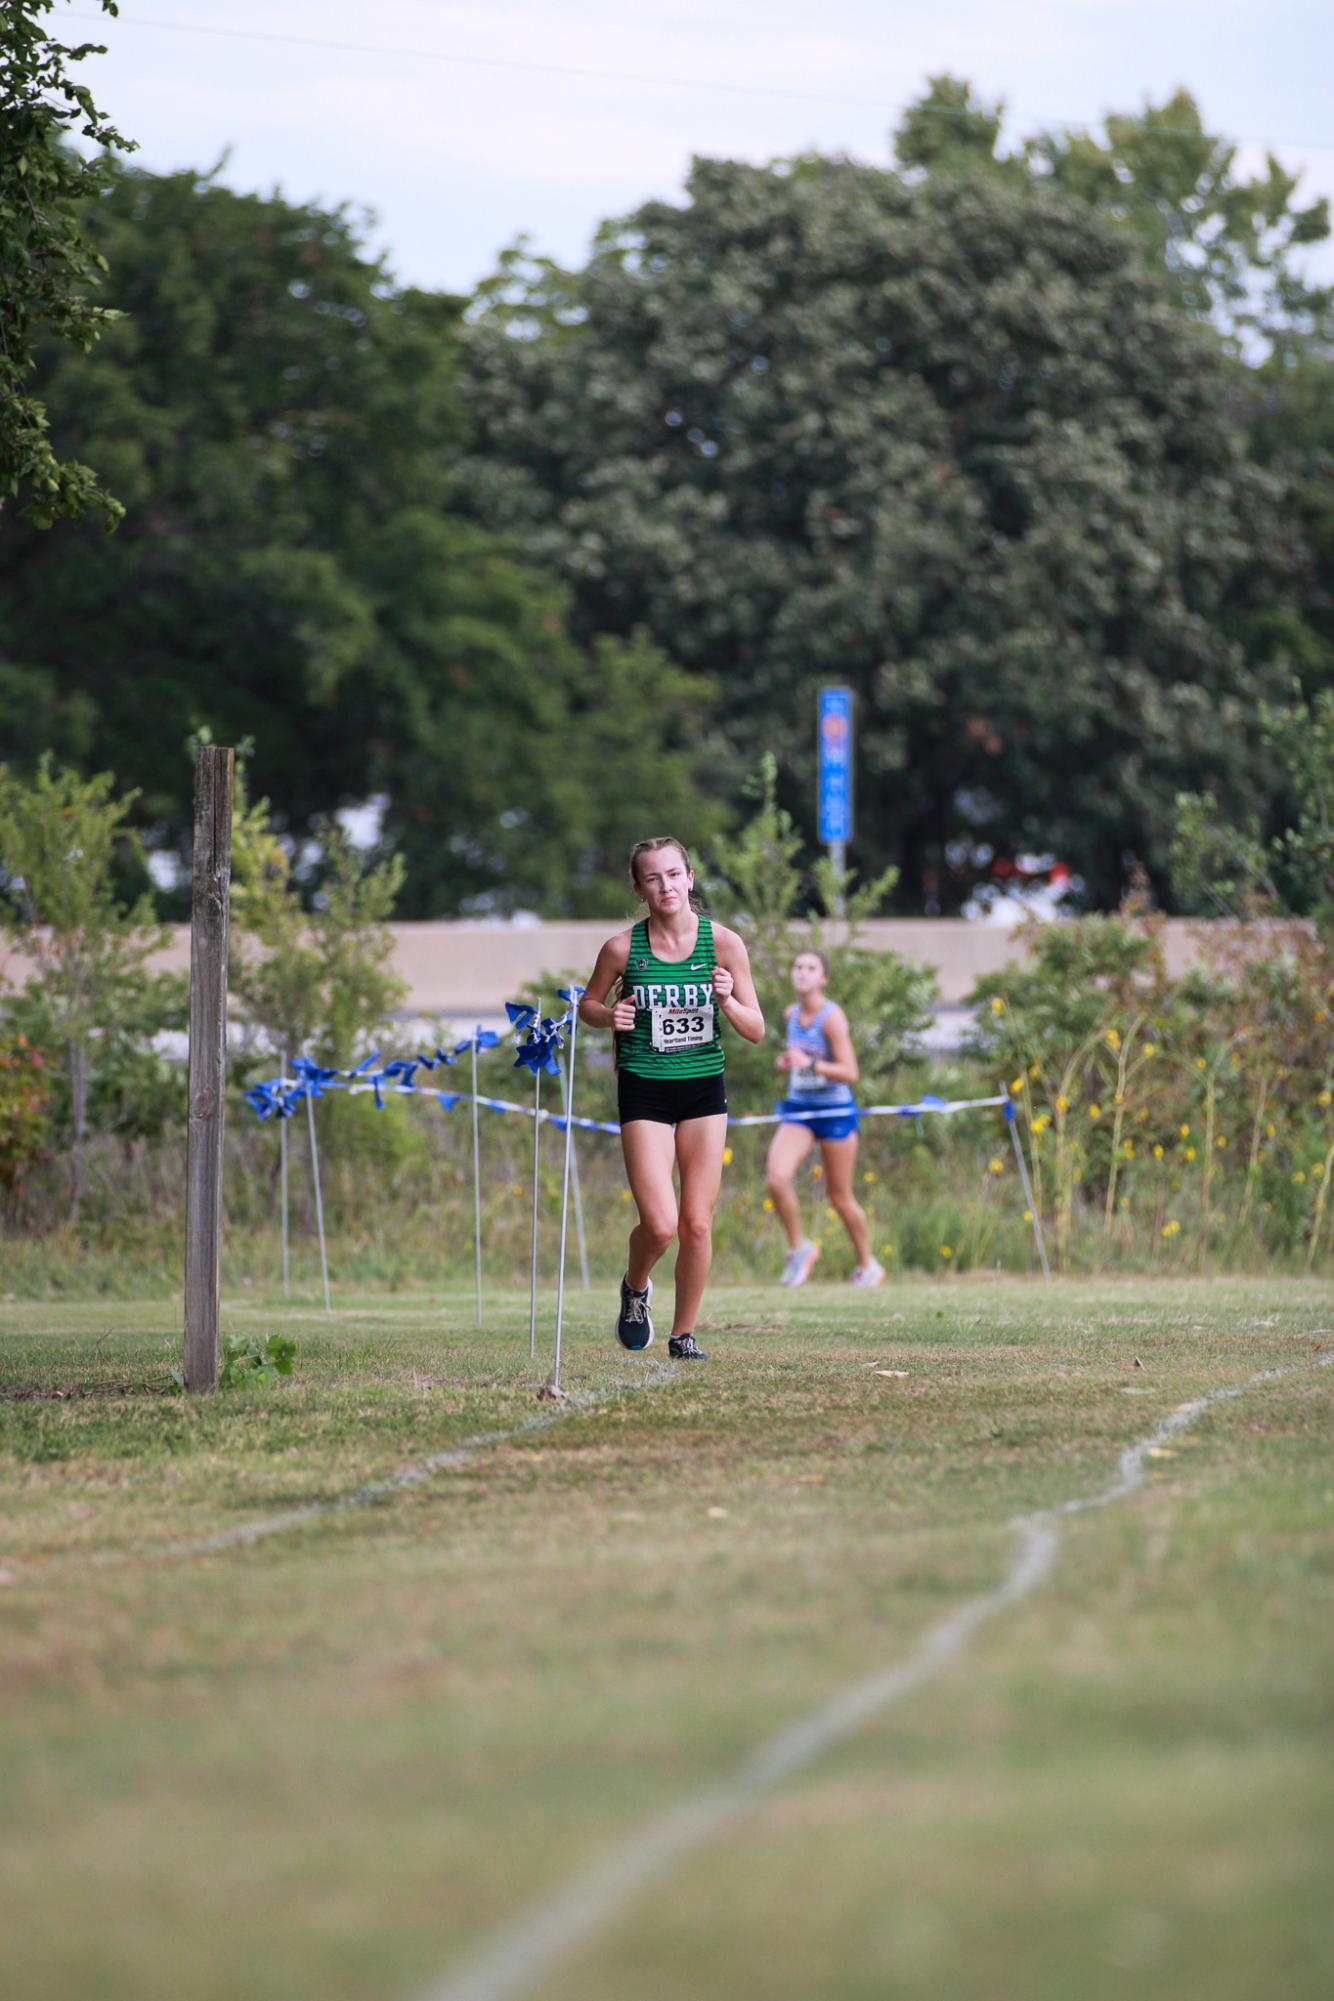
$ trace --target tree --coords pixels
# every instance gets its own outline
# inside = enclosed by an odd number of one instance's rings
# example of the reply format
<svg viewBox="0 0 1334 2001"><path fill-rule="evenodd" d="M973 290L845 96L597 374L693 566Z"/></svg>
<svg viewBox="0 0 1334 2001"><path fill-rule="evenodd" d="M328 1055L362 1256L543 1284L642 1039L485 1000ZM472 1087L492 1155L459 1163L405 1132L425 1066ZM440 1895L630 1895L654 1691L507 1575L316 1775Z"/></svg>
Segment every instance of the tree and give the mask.
<svg viewBox="0 0 1334 2001"><path fill-rule="evenodd" d="M1312 283L1299 266L1302 253L1330 238L1329 203L1323 196L1301 206L1297 199L1298 182L1268 153L1262 175L1239 174L1236 145L1207 129L1198 103L1184 88L1135 114L1109 114L1101 134L1075 129L1039 132L1008 154L1000 150L1004 106L982 104L966 81L944 74L929 79L927 93L906 111L894 136L895 159L908 176L982 173L1009 181L1032 179L1077 199L1128 234L1173 301L1244 349L1299 346L1314 334L1331 332L1334 288Z"/></svg>
<svg viewBox="0 0 1334 2001"><path fill-rule="evenodd" d="M516 338L513 268L503 314L479 313L466 347L476 442L457 487L489 527L517 532L536 560L560 568L575 594L577 633L644 630L685 666L718 681L722 734L735 755L772 745L788 809L812 797L814 687L828 677L858 689L860 798L856 859L868 874L899 866L910 898L956 838L1056 850L1083 875L1095 900L1116 901L1130 851L1164 879L1174 793L1210 767L1229 802L1265 793L1266 771L1250 729L1260 700L1286 681L1284 659L1243 645L1255 613L1281 604L1304 557L1277 485L1250 465L1233 364L1213 336L1166 301L1131 240L1053 189L991 175L928 176L920 185L845 161L801 162L790 171L697 160L683 205L652 203L604 231L579 284L584 318Z"/></svg>
<svg viewBox="0 0 1334 2001"><path fill-rule="evenodd" d="M11 0L0 16L0 376L0 501L27 493L25 512L38 528L91 513L113 528L123 511L89 467L52 449L45 403L32 394L30 382L39 335L87 351L115 315L91 301L107 266L87 234L83 207L107 183L109 154L134 150L97 107L87 86L72 77L71 68L105 49L93 43L67 45L49 35L40 18L53 12L54 0ZM67 138L75 130L102 150L88 161L70 149ZM117 16L115 0L99 0L104 14Z"/></svg>
<svg viewBox="0 0 1334 2001"><path fill-rule="evenodd" d="M976 98L970 83L946 73L928 78L927 94L907 108L894 136L894 153L899 166L909 172L969 171L981 167L993 171L1001 166L997 151L1003 123L1004 102L989 107Z"/></svg>
<svg viewBox="0 0 1334 2001"><path fill-rule="evenodd" d="M1254 814L1240 824L1222 815L1212 792L1179 794L1172 861L1178 895L1196 907L1234 917L1253 914L1309 916L1323 934L1334 939L1334 688L1323 688L1310 703L1296 682L1288 702L1262 710L1262 739L1275 764L1286 809L1281 827L1266 839Z"/></svg>
<svg viewBox="0 0 1334 2001"><path fill-rule="evenodd" d="M390 969L394 943L387 925L403 883L402 859L376 864L357 851L338 827L324 828L325 856L322 885L313 909L307 909L294 876L290 847L273 828L267 799L250 805L241 786L234 813L230 989L248 1023L263 1033L272 1056L284 1061L299 1053L340 1068L358 1061L406 996L406 984Z"/></svg>
<svg viewBox="0 0 1334 2001"><path fill-rule="evenodd" d="M809 948L822 952L829 966L830 985L845 1013L859 1058L861 1098L873 1100L891 1096L900 1066L931 1019L936 993L935 972L888 949L865 949L862 928L892 887L893 870L863 883L825 858L815 864L812 881L804 862L804 841L792 817L778 802L776 761L766 755L751 790L755 809L709 874L709 898L745 936L757 994L771 1032L781 1028L782 1011L792 998L790 970L797 953ZM733 1042L727 1063L741 1093L757 1100L775 1084L772 1041L758 1046Z"/></svg>
<svg viewBox="0 0 1334 2001"><path fill-rule="evenodd" d="M571 641L565 592L501 538L450 510L450 467L464 436L456 353L461 300L396 288L346 212L233 194L209 176L115 173L93 225L112 267L111 296L124 313L94 354L53 360L52 392L69 437L128 500L132 515L113 543L79 530L56 541L21 531L0 556L0 734L16 764L33 765L47 743L82 767L110 764L141 791L140 814L153 845L186 860L190 830L189 780L179 749L200 728L225 741L252 740L251 781L296 846L342 806L383 796L385 847L406 857L403 915L538 904L554 913L596 908L633 810L631 770L608 787L605 758L622 750L622 704L639 705L650 674L666 725L661 779L670 806L713 828L697 727L710 690L682 681L631 637L600 648Z"/></svg>
<svg viewBox="0 0 1334 2001"><path fill-rule="evenodd" d="M147 960L165 941L146 894L127 906L116 892L117 850L138 851L137 839L127 824L134 797L116 796L110 772L85 780L46 756L29 784L0 764L0 921L37 967L25 990L29 1010L16 1012L21 1025L43 1047L49 1036L63 1056L71 1148L71 1221L77 1221L83 1192L84 1150L89 1129L90 1086L108 1064L122 1033L148 1040L160 1028L178 1023L184 982L148 972Z"/></svg>

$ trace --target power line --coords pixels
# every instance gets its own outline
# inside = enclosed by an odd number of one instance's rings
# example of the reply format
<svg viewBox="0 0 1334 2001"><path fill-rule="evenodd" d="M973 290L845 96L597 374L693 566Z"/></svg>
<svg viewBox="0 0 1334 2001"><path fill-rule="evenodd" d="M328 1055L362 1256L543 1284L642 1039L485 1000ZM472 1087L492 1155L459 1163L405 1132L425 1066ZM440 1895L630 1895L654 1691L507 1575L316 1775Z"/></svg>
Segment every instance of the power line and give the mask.
<svg viewBox="0 0 1334 2001"><path fill-rule="evenodd" d="M118 25L177 34L307 49L313 51L433 62L475 69L708 92L718 94L870 109L889 114L911 108L918 114L953 119L974 119L988 115L985 107L950 106L926 103L904 104L877 97L750 84L699 77L685 77L612 69L597 69L515 58L491 57L400 45L381 45L261 30L118 16ZM1197 129L1168 127L1127 114L1116 114L1124 122L1141 122L1156 136L1198 140L1207 136ZM1325 148L1296 141L1271 141L1251 135L1235 135L1238 143L1261 145L1283 144L1297 151L1321 151ZM1050 129L1092 134L1095 128L1084 121L1037 120ZM108 16L73 12L69 18L105 26Z"/></svg>

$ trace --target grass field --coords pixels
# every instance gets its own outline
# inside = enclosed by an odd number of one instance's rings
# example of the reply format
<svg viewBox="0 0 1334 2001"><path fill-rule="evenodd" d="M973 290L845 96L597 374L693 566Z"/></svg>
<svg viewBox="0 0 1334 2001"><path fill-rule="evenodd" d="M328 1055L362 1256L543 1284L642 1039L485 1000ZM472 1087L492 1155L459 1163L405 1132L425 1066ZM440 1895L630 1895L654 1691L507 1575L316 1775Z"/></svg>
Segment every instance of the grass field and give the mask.
<svg viewBox="0 0 1334 2001"><path fill-rule="evenodd" d="M527 1294L494 1294L479 1334L468 1295L344 1298L336 1315L246 1297L227 1324L298 1339L292 1380L188 1402L165 1392L179 1344L170 1304L29 1304L0 1307L0 1845L4 1986L13 2001L406 2001L432 1991L530 1906L726 1778L766 1738L912 1650L941 1618L992 1589L1012 1564L1015 1516L1107 1489L1121 1454L1189 1398L1285 1370L1206 1410L1146 1461L1147 1484L1109 1507L1066 1517L1052 1575L978 1628L965 1650L661 1870L521 1991L552 2001L1085 2001L1144 1995L1182 2001L1323 2000L1334 1990L1334 1460L1334 1304L1328 1286L1294 1280L1060 1285L954 1280L855 1294L837 1287L714 1289L700 1334L714 1361L692 1371L624 1357L607 1341L608 1300L575 1291L566 1329L571 1406L552 1414L527 1355ZM438 1452L545 1417L361 1506L333 1504ZM305 1504L330 1504L248 1546L170 1551Z"/></svg>

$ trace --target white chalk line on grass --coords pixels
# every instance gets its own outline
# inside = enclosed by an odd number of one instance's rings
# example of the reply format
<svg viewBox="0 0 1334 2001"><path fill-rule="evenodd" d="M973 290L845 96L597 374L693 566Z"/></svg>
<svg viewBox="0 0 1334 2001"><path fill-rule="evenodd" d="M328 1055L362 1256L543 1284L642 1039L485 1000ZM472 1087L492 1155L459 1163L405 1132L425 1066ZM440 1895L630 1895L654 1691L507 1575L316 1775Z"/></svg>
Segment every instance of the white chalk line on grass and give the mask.
<svg viewBox="0 0 1334 2001"><path fill-rule="evenodd" d="M427 1482L440 1473L460 1467L491 1448L544 1431L564 1419L677 1380L681 1371L671 1364L650 1364L640 1378L619 1383L608 1389L575 1394L515 1426L478 1434L348 1493L293 1506L201 1536L181 1539L137 1550L69 1553L44 1562L20 1558L10 1560L16 1572L43 1574L73 1564L101 1567L154 1563L223 1552L253 1544L322 1519L375 1504Z"/></svg>
<svg viewBox="0 0 1334 2001"><path fill-rule="evenodd" d="M512 2001L557 1963L612 1923L639 1892L756 1806L764 1796L876 1716L918 1690L957 1659L983 1624L1030 1594L1050 1576L1061 1540L1060 1520L1117 1502L1143 1484L1145 1459L1209 1409L1266 1382L1298 1373L1304 1364L1258 1372L1241 1385L1221 1388L1180 1406L1120 1456L1117 1479L1104 1489L1012 1520L1020 1544L1009 1569L997 1586L968 1600L931 1627L907 1658L855 1683L758 1745L724 1781L654 1817L613 1854L562 1884L507 1925L463 1967L418 1994L416 2001Z"/></svg>

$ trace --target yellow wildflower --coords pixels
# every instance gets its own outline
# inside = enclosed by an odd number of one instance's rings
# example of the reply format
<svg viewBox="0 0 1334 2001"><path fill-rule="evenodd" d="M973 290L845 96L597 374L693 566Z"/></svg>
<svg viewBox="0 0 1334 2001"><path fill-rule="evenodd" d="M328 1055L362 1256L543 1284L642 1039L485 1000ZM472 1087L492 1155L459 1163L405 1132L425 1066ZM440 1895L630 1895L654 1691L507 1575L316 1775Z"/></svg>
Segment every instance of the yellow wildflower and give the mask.
<svg viewBox="0 0 1334 2001"><path fill-rule="evenodd" d="M1057 1110L1064 1111L1068 1109L1069 1101L1063 1094L1056 1099Z"/></svg>
<svg viewBox="0 0 1334 2001"><path fill-rule="evenodd" d="M765 1197L762 1205L764 1212L771 1212L774 1208L773 1200L769 1197Z"/></svg>
<svg viewBox="0 0 1334 2001"><path fill-rule="evenodd" d="M1006 1004L1003 998L999 996L992 996L990 1004L991 1008L994 1014L998 1015L1004 1012Z"/></svg>
<svg viewBox="0 0 1334 2001"><path fill-rule="evenodd" d="M1153 1152L1154 1158L1160 1160L1164 1158L1164 1148L1160 1143L1154 1145Z"/></svg>
<svg viewBox="0 0 1334 2001"><path fill-rule="evenodd" d="M733 1159L733 1150L729 1147L725 1147L722 1156L722 1161L724 1166L730 1165Z"/></svg>
<svg viewBox="0 0 1334 2001"><path fill-rule="evenodd" d="M1225 1149L1229 1143L1228 1136L1224 1135L1218 1135L1215 1144L1218 1149Z"/></svg>
<svg viewBox="0 0 1334 2001"><path fill-rule="evenodd" d="M1105 1039L1112 1050L1118 1050L1120 1046L1120 1039L1118 1031L1113 1027L1106 1031Z"/></svg>
<svg viewBox="0 0 1334 2001"><path fill-rule="evenodd" d="M1147 1042L1143 1047L1142 1053L1145 1058L1153 1058L1156 1053L1156 1045L1151 1042Z"/></svg>
<svg viewBox="0 0 1334 2001"><path fill-rule="evenodd" d="M1013 1079L1009 1087L1011 1095L1017 1095L1022 1091L1024 1084L1024 1079L1022 1075Z"/></svg>
<svg viewBox="0 0 1334 2001"><path fill-rule="evenodd" d="M1306 1173L1302 1170L1296 1170L1291 1177L1294 1184L1299 1185L1303 1185L1306 1180Z"/></svg>
<svg viewBox="0 0 1334 2001"><path fill-rule="evenodd" d="M994 1175L1000 1175L1004 1170L1004 1161L999 1157L993 1157L989 1163L989 1172Z"/></svg>
<svg viewBox="0 0 1334 2001"><path fill-rule="evenodd" d="M1191 1130L1190 1124L1184 1123L1179 1126L1179 1136L1183 1139L1189 1138Z"/></svg>
<svg viewBox="0 0 1334 2001"><path fill-rule="evenodd" d="M1266 1135L1272 1139L1276 1136L1276 1126L1272 1121L1266 1124Z"/></svg>
<svg viewBox="0 0 1334 2001"><path fill-rule="evenodd" d="M942 1244L939 1249L939 1255L944 1260L949 1260L953 1255L952 1247L947 1244Z"/></svg>
<svg viewBox="0 0 1334 2001"><path fill-rule="evenodd" d="M1205 1057L1201 1056L1196 1058L1195 1067L1199 1070L1203 1071L1207 1066Z"/></svg>
<svg viewBox="0 0 1334 2001"><path fill-rule="evenodd" d="M1196 1157L1196 1149L1192 1146L1185 1148L1184 1156L1187 1161L1193 1161Z"/></svg>
<svg viewBox="0 0 1334 2001"><path fill-rule="evenodd" d="M1025 1209L1023 1220L1030 1225L1033 1221L1033 1212L1029 1209Z"/></svg>
<svg viewBox="0 0 1334 2001"><path fill-rule="evenodd" d="M1088 1109L1090 1118L1095 1120L1101 1117L1101 1107L1095 1103L1090 1105Z"/></svg>
<svg viewBox="0 0 1334 2001"><path fill-rule="evenodd" d="M1329 1106L1334 1099L1334 1095L1328 1087L1319 1093L1316 1100L1317 1104L1324 1106Z"/></svg>

